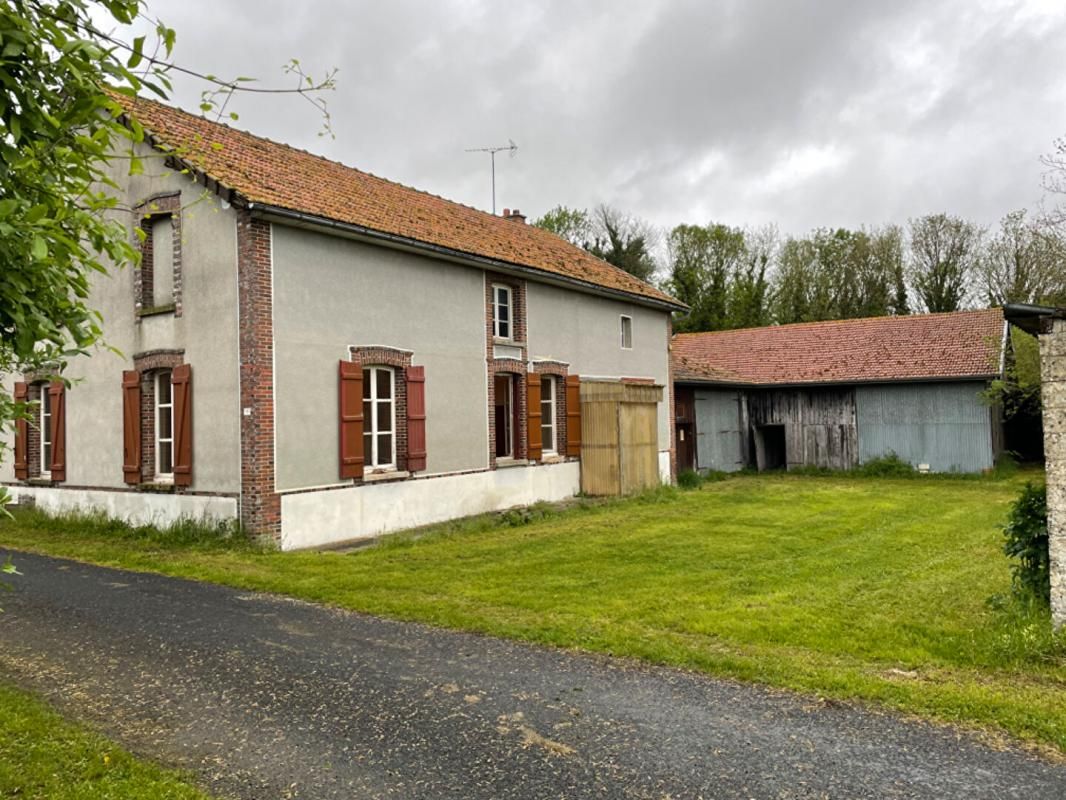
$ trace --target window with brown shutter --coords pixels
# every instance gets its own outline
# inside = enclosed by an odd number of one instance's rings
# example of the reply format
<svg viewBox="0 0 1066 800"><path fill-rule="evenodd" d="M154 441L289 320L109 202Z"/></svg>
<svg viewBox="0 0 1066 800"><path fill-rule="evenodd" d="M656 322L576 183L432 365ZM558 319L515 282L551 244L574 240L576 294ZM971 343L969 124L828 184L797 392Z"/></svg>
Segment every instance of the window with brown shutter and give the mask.
<svg viewBox="0 0 1066 800"><path fill-rule="evenodd" d="M15 433L15 447L14 466L16 479L27 480L29 476L28 445L29 424L27 418L21 417L16 420ZM15 382L13 397L16 403L24 404L28 401L29 387L26 382Z"/></svg>
<svg viewBox="0 0 1066 800"><path fill-rule="evenodd" d="M543 446L541 424L542 417L541 398L541 383L540 376L534 373L529 373L527 377L527 424L528 458L532 460L541 460L543 452Z"/></svg>
<svg viewBox="0 0 1066 800"><path fill-rule="evenodd" d="M410 366L405 369L407 396L407 469L412 472L426 469L427 455L426 422L425 379L424 366Z"/></svg>
<svg viewBox="0 0 1066 800"><path fill-rule="evenodd" d="M576 375L567 375L566 380L566 410L567 430L566 455L572 457L581 457L581 419L580 396L580 378Z"/></svg>
<svg viewBox="0 0 1066 800"><path fill-rule="evenodd" d="M137 370L123 372L122 378L123 400L123 463L124 481L129 484L137 484L141 482L141 427L140 423L141 401L140 375Z"/></svg>
<svg viewBox="0 0 1066 800"><path fill-rule="evenodd" d="M49 476L52 481L65 481L65 385L63 381L53 381L47 388L48 395L50 402L50 439L51 447L50 451Z"/></svg>
<svg viewBox="0 0 1066 800"><path fill-rule="evenodd" d="M340 475L341 479L361 478L363 474L364 460L363 413L363 371L361 362L340 360L339 365L339 445Z"/></svg>
<svg viewBox="0 0 1066 800"><path fill-rule="evenodd" d="M173 481L176 486L190 486L192 482L193 448L192 429L193 422L191 365L181 364L172 369L171 376L173 411Z"/></svg>

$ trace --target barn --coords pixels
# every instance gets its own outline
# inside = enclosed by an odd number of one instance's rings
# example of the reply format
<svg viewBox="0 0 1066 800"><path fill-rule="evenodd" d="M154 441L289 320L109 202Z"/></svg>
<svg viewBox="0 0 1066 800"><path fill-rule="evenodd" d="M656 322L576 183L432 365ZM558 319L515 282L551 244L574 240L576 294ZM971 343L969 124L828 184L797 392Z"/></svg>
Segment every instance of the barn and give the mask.
<svg viewBox="0 0 1066 800"><path fill-rule="evenodd" d="M976 472L991 468L1004 448L1001 413L982 399L981 392L1001 373L1005 326L1000 308L946 313L807 323L738 330L674 335L671 354L675 390L676 438L679 469L730 471L788 469L805 466L846 470L892 452L920 469L936 472Z"/></svg>

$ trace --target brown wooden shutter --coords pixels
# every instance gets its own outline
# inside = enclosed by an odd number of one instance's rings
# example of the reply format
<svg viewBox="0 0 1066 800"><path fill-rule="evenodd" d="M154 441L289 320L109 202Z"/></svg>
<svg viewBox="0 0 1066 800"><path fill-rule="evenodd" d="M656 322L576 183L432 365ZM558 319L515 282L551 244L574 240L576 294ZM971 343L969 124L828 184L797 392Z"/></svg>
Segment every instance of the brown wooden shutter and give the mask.
<svg viewBox="0 0 1066 800"><path fill-rule="evenodd" d="M52 481L65 481L65 431L66 427L65 418L65 383L61 381L54 381L47 388L51 402L50 437L52 442L51 461L49 468L50 476Z"/></svg>
<svg viewBox="0 0 1066 800"><path fill-rule="evenodd" d="M426 429L425 375L423 366L412 366L405 369L407 397L407 469L411 471L425 470L426 466L427 448Z"/></svg>
<svg viewBox="0 0 1066 800"><path fill-rule="evenodd" d="M581 425L580 390L580 378L576 375L569 375L566 379L565 389L566 393L566 408L567 430L566 455L573 457L581 457L581 440L582 436Z"/></svg>
<svg viewBox="0 0 1066 800"><path fill-rule="evenodd" d="M14 466L16 479L27 480L29 476L28 461L28 422L26 418L21 417L16 420L15 431L15 445ZM25 404L28 400L28 384L24 382L15 382L13 398L16 403Z"/></svg>
<svg viewBox="0 0 1066 800"><path fill-rule="evenodd" d="M363 410L363 375L361 362L341 360L339 364L339 436L340 478L345 479L362 478L364 469Z"/></svg>
<svg viewBox="0 0 1066 800"><path fill-rule="evenodd" d="M192 485L193 469L193 410L191 393L192 388L191 365L183 364L174 367L171 372L171 381L173 393L174 437L173 449L174 455L173 473L175 485L188 486Z"/></svg>
<svg viewBox="0 0 1066 800"><path fill-rule="evenodd" d="M135 371L123 371L122 379L123 397L123 467L125 482L131 484L141 483L141 427L140 423L141 401L140 373Z"/></svg>
<svg viewBox="0 0 1066 800"><path fill-rule="evenodd" d="M542 429L541 392L541 380L539 375L534 373L527 373L527 427L528 459L533 460L541 460L543 452Z"/></svg>

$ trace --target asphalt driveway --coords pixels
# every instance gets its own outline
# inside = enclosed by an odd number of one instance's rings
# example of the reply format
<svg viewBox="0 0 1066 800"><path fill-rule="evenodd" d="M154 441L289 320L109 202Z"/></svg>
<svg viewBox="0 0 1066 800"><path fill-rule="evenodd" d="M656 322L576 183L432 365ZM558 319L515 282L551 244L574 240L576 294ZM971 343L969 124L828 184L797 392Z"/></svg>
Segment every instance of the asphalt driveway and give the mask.
<svg viewBox="0 0 1066 800"><path fill-rule="evenodd" d="M672 670L572 654L364 616L216 586L18 553L18 592L5 594L0 623L0 675L40 692L69 715L87 721L136 752L196 772L208 790L241 798L825 798L1066 798L1066 765L1049 763L1018 749L993 748L951 729Z"/></svg>

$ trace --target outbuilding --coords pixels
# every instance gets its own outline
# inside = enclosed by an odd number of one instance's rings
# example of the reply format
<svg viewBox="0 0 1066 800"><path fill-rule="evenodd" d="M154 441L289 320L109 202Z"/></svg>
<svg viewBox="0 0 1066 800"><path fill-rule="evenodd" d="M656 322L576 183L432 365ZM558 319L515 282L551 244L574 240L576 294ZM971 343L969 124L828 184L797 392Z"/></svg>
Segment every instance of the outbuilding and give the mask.
<svg viewBox="0 0 1066 800"><path fill-rule="evenodd" d="M678 469L733 471L744 469L789 469L805 466L846 470L891 453L923 470L938 472L977 472L991 468L1004 448L1001 412L981 397L991 380L1001 374L1005 327L1000 309L820 322L673 336L671 353L675 387Z"/></svg>

